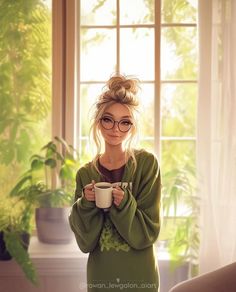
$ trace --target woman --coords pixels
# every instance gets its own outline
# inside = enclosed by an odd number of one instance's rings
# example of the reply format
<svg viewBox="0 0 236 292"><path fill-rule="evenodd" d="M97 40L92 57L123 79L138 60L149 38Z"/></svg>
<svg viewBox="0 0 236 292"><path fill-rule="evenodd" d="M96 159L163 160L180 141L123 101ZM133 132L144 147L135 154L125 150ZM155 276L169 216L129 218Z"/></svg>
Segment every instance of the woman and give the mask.
<svg viewBox="0 0 236 292"><path fill-rule="evenodd" d="M154 155L144 150L134 150L131 145L137 131L137 122L135 115L138 105L137 97L138 87L138 80L120 75L115 75L107 83L107 88L100 96L96 104L96 108L91 129L98 152L93 161L80 168L77 174L76 181L75 201L69 218L70 224L80 248L83 252L89 252L87 267L87 283L88 291L158 291L159 280L153 245L157 238L160 230L160 191L161 187L159 165ZM108 210L98 209L95 204L94 183L104 181L115 183L113 190L113 204Z"/></svg>

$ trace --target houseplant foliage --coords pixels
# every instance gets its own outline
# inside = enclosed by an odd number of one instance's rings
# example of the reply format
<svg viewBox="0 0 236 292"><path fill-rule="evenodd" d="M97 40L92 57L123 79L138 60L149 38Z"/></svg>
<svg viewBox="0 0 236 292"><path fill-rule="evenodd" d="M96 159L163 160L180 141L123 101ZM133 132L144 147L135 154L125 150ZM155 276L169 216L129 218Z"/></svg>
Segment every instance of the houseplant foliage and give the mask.
<svg viewBox="0 0 236 292"><path fill-rule="evenodd" d="M36 123L41 122L47 115L50 108L50 72L49 68L50 54L50 48L49 44L50 36L49 30L50 14L43 2L39 0L20 1L13 1L1 0L0 5L0 38L1 42L0 75L0 101L3 108L0 114L1 123L0 128L1 137L0 158L1 163L8 164L16 160L20 162L26 158L37 138L33 134L36 127Z"/></svg>
<svg viewBox="0 0 236 292"><path fill-rule="evenodd" d="M45 207L49 208L70 206L73 201L75 174L78 164L76 157L76 152L74 148L66 143L63 139L56 137L41 148L41 153L33 155L30 160L30 168L21 177L10 193L11 197L17 197L33 207Z"/></svg>
<svg viewBox="0 0 236 292"><path fill-rule="evenodd" d="M13 214L13 209L9 206L9 202L5 203L1 200L0 205L1 212L0 213L0 223L1 245L1 260L9 260L13 258L21 268L25 275L27 279L36 285L38 282L36 271L28 253L28 248L30 236L30 210L23 208L21 211ZM15 206L17 202L10 202Z"/></svg>
<svg viewBox="0 0 236 292"><path fill-rule="evenodd" d="M67 142L58 137L54 137L54 139L43 146L39 154L35 154L31 157L29 170L24 173L11 191L9 196L19 198L26 205L34 209L36 208L35 216L38 238L42 243L63 244L69 243L73 239L73 235L69 226L68 219L70 208L73 202L74 192L75 174L78 167L78 162L76 159L76 152L74 148L66 143Z"/></svg>
<svg viewBox="0 0 236 292"><path fill-rule="evenodd" d="M1 0L0 3L0 102L1 106L0 115L0 216L0 228L6 242L7 248L12 256L20 265L28 278L34 283L36 278L34 270L28 254L21 246L25 247L20 234L22 233L26 234L30 233L32 213L31 205L19 201L9 199L8 194L10 190L15 183L19 173L22 173L26 168L29 157L34 153L35 149L42 145L47 141L50 134L50 127L47 127L51 108L51 12L45 0L19 0L15 1ZM4 199L4 203L5 209L2 204Z"/></svg>
<svg viewBox="0 0 236 292"><path fill-rule="evenodd" d="M171 267L175 268L185 263L189 263L189 273L193 276L197 275L198 271L199 232L199 224L198 220L199 208L199 199L196 195L195 180L195 169L189 165L186 165L182 168L178 169L174 169L164 174L163 179L164 183L163 188L163 206L164 214L168 219L163 223L168 225L168 220L170 220L172 226L171 233L167 235L167 246L171 260Z"/></svg>
<svg viewBox="0 0 236 292"><path fill-rule="evenodd" d="M29 157L33 154L38 147L43 145L50 138L50 126L49 126L51 107L51 13L50 8L44 0L19 0L15 1L1 0L0 3L0 104L1 104L0 117L0 196L5 196L16 181L16 177L26 169Z"/></svg>

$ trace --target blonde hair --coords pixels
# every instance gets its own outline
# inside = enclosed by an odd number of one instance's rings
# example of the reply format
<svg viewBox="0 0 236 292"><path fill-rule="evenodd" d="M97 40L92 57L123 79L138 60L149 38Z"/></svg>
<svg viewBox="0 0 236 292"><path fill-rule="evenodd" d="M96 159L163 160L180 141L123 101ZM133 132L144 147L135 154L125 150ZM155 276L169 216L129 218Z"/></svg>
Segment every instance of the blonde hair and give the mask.
<svg viewBox="0 0 236 292"><path fill-rule="evenodd" d="M130 130L129 136L125 142L125 147L126 161L131 158L133 166L133 171L135 171L137 165L136 160L132 146L133 142L134 142L138 132L137 125L137 117L139 102L137 96L137 94L140 88L139 85L140 81L136 78L130 76L126 76L118 74L116 74L109 79L106 83L103 93L99 96L94 106L95 109L94 112L92 124L90 130L90 132L95 143L97 152L93 162L94 167L98 170L97 166L97 162L99 158L100 154L102 150L102 138L101 133L99 129L99 124L102 117L107 108L116 103L119 103L126 106L129 110L131 115L134 122Z"/></svg>

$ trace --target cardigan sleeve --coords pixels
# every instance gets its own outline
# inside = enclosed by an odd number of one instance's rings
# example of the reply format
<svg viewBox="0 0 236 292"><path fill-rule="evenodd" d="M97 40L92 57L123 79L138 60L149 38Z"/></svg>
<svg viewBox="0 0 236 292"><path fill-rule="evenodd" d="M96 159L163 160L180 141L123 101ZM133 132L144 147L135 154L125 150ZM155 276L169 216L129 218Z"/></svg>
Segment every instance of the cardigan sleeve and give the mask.
<svg viewBox="0 0 236 292"><path fill-rule="evenodd" d="M160 228L160 210L161 188L161 181L159 165L154 155L150 154L145 156L145 159L136 167L140 168L136 171L139 172L139 184L137 188L135 188L137 193L133 194L129 189L123 189L125 193L124 202L122 201L120 206L116 207L113 205L110 210L110 217L117 230L130 246L136 249L143 249L153 244L156 240L159 234Z"/></svg>
<svg viewBox="0 0 236 292"><path fill-rule="evenodd" d="M72 231L74 232L77 243L81 250L86 253L92 251L96 246L99 239L103 224L104 219L103 218L103 214L101 210L95 206L95 202L88 201L83 195L83 189L87 184L91 182L90 178L85 176L82 169L77 172L76 180L75 201L72 207L71 212L69 216L69 221Z"/></svg>

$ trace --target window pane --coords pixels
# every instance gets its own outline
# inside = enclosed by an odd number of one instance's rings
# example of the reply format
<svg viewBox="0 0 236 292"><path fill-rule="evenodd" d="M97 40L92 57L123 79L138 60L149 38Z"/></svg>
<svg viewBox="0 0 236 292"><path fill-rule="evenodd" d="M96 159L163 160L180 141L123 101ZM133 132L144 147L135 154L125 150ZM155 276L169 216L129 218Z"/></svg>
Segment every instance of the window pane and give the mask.
<svg viewBox="0 0 236 292"><path fill-rule="evenodd" d="M91 124L92 106L96 100L99 95L101 94L103 85L99 84L94 84L90 85L81 85L80 90L80 105L81 103L80 112L80 120L81 118L80 125L81 125L80 132L82 136L88 136L89 134L89 129Z"/></svg>
<svg viewBox="0 0 236 292"><path fill-rule="evenodd" d="M121 25L128 24L147 24L154 23L154 0L147 1L139 0L128 0L130 1L124 0L120 0L120 21Z"/></svg>
<svg viewBox="0 0 236 292"><path fill-rule="evenodd" d="M161 52L162 56L161 71L161 76L162 80L174 79L181 80L185 79L194 80L197 78L197 62L196 64L197 56L197 32L196 28L188 27L174 27L169 28L162 28L162 39Z"/></svg>
<svg viewBox="0 0 236 292"><path fill-rule="evenodd" d="M192 198L195 194L196 186L196 182L195 175L196 177L195 162L195 153L196 141L191 141L163 140L162 143L162 176L163 190L162 188L163 196L163 206L167 215L172 216L186 216L190 214L193 206Z"/></svg>
<svg viewBox="0 0 236 292"><path fill-rule="evenodd" d="M113 29L81 29L81 65L81 81L102 80L107 80L111 74L111 73L115 72L116 64L116 31Z"/></svg>
<svg viewBox="0 0 236 292"><path fill-rule="evenodd" d="M81 25L114 25L116 22L116 0L107 0L103 1L97 0L82 0L80 1L81 5L80 7L81 9Z"/></svg>
<svg viewBox="0 0 236 292"><path fill-rule="evenodd" d="M125 28L120 30L121 43L120 52L121 68L121 72L125 74L135 75L139 78L143 80L154 80L154 29L145 28L131 29Z"/></svg>
<svg viewBox="0 0 236 292"><path fill-rule="evenodd" d="M163 0L162 3L162 22L169 23L196 23L197 11L198 1L196 0L179 0L175 1L171 0Z"/></svg>
<svg viewBox="0 0 236 292"><path fill-rule="evenodd" d="M171 140L163 140L162 143L162 168L163 174L172 171L176 170L180 171L180 170L185 168L188 166L193 166L195 163L195 141L191 141L185 140L181 141Z"/></svg>
<svg viewBox="0 0 236 292"><path fill-rule="evenodd" d="M191 136L195 136L196 132L196 106L197 84L163 84L161 92L161 102L162 124L162 136Z"/></svg>
<svg viewBox="0 0 236 292"><path fill-rule="evenodd" d="M78 138L77 145L79 145L79 151L80 155L81 163L86 162L92 159L93 155L94 154L90 144L89 137L89 132L91 124L92 117L93 111L93 105L98 97L102 91L104 84L82 84L80 87L80 119L79 123L80 127L80 132L79 130L80 136L79 135Z"/></svg>
<svg viewBox="0 0 236 292"><path fill-rule="evenodd" d="M154 150L154 85L150 84L142 84L141 89L142 87L142 90L140 94L140 118L138 122L139 123L140 133L140 147L152 151Z"/></svg>

